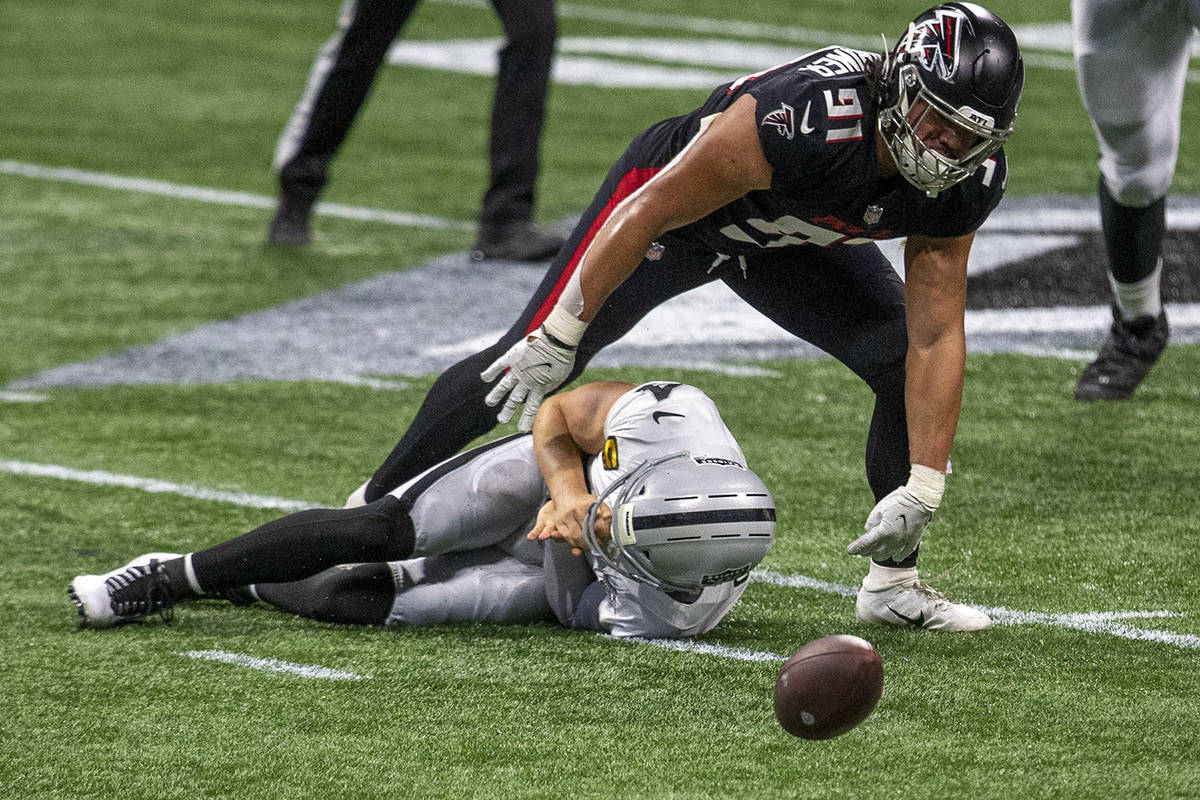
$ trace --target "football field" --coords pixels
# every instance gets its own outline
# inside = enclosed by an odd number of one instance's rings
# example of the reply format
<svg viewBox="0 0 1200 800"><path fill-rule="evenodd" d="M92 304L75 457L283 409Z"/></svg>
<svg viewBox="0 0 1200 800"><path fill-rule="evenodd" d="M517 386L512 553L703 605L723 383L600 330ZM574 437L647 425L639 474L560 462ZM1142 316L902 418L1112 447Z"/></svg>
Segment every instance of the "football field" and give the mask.
<svg viewBox="0 0 1200 800"><path fill-rule="evenodd" d="M861 467L872 397L854 376L712 287L673 301L597 360L585 379L686 380L711 394L780 509L776 543L731 615L695 642L624 641L542 625L380 629L317 624L259 606L184 605L169 626L156 619L107 631L80 630L64 588L75 574L106 571L145 551L187 552L217 543L297 508L341 504L393 447L439 370L505 330L541 276L538 267L468 262L481 191L498 21L485 2L429 0L419 8L337 160L307 249L284 252L262 244L273 205L272 151L319 46L334 30L336 2L178 4L156 0L82 1L53 9L6 4L0 63L0 681L0 798L393 797L1200 798L1200 580L1193 568L1200 529L1200 136L1200 61L1193 60L1169 219L1164 286L1174 341L1131 404L1083 405L1070 398L1077 375L1104 334L1107 294L1095 197L1095 144L1071 70L1067 4L1004 0L992 7L1017 28L1027 59L1026 93L1011 146L1008 196L978 238L969 280L967 384L946 499L922 546L922 576L953 599L984 607L998 624L986 633L948 634L868 627L855 621L853 595L867 563L844 554L873 504ZM632 136L651 123L698 106L711 86L833 41L873 50L925 7L880 0L727 5L713 0L584 0L560 4L560 43L539 181L538 220L566 230ZM868 638L884 658L885 696L862 726L830 742L805 742L783 733L771 713L772 684L784 659L809 640L837 632Z"/></svg>

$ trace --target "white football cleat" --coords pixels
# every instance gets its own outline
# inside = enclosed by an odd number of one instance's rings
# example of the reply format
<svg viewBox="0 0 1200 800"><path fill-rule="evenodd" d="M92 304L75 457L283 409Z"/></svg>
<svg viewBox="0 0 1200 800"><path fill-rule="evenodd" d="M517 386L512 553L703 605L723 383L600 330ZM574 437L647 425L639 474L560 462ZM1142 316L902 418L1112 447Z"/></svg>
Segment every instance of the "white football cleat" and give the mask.
<svg viewBox="0 0 1200 800"><path fill-rule="evenodd" d="M978 631L990 628L993 622L987 614L971 606L951 602L941 593L921 581L915 568L886 568L872 562L869 574L865 577L857 596L856 614L859 621L870 624L948 631Z"/></svg>
<svg viewBox="0 0 1200 800"><path fill-rule="evenodd" d="M101 628L110 627L132 617L118 614L113 605L112 596L113 587L112 580L134 567L144 567L154 561L165 561L181 557L181 554L155 552L141 555L122 566L102 575L80 575L75 577L68 586L68 594L75 605L79 616L79 626Z"/></svg>

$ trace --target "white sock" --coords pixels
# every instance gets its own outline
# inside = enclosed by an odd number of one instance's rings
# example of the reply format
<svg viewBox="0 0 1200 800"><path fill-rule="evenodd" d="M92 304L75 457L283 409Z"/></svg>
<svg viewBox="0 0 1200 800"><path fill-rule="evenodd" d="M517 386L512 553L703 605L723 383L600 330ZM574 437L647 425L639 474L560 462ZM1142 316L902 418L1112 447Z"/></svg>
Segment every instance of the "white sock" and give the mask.
<svg viewBox="0 0 1200 800"><path fill-rule="evenodd" d="M1139 317L1148 316L1157 317L1162 310L1160 287L1163 261L1160 256L1153 271L1146 277L1134 283L1118 283L1110 272L1108 276L1117 307L1125 321L1133 321Z"/></svg>
<svg viewBox="0 0 1200 800"><path fill-rule="evenodd" d="M882 591L917 579L918 571L916 567L885 567L871 560L868 574L863 581L863 588L869 591Z"/></svg>
<svg viewBox="0 0 1200 800"><path fill-rule="evenodd" d="M188 582L193 592L197 595L202 595L204 591L199 582L195 574L192 561L193 553L189 553L184 556L184 566Z"/></svg>

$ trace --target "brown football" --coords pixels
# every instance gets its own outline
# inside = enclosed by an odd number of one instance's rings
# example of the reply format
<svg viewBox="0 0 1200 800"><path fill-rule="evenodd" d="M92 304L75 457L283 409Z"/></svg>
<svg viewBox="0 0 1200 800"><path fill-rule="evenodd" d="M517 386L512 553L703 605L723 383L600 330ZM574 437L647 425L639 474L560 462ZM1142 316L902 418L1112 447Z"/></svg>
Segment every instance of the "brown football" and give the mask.
<svg viewBox="0 0 1200 800"><path fill-rule="evenodd" d="M875 707L883 692L883 666L879 654L869 642L853 635L833 635L810 641L788 659L777 678L774 691L774 708L777 720L787 732L804 739L828 739L845 733L863 721Z"/></svg>

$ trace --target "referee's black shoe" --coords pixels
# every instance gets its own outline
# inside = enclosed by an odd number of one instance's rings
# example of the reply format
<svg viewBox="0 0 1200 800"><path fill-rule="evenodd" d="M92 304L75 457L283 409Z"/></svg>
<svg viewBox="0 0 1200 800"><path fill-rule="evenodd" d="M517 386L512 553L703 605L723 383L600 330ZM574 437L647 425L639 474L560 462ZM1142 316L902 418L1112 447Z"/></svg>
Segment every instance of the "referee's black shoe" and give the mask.
<svg viewBox="0 0 1200 800"><path fill-rule="evenodd" d="M1167 343L1169 332L1165 313L1161 312L1156 316L1147 315L1126 322L1115 305L1112 310L1114 318L1108 340L1104 343L1096 360L1086 367L1079 379L1074 395L1077 400L1090 401L1128 399L1162 353Z"/></svg>
<svg viewBox="0 0 1200 800"><path fill-rule="evenodd" d="M554 257L565 241L561 236L542 233L531 222L522 222L495 229L481 229L471 252L472 261L503 260L529 262L544 261Z"/></svg>
<svg viewBox="0 0 1200 800"><path fill-rule="evenodd" d="M311 240L309 221L312 209L315 202L315 196L281 191L279 198L278 205L270 226L267 239L269 245L280 247L298 247L308 245Z"/></svg>

